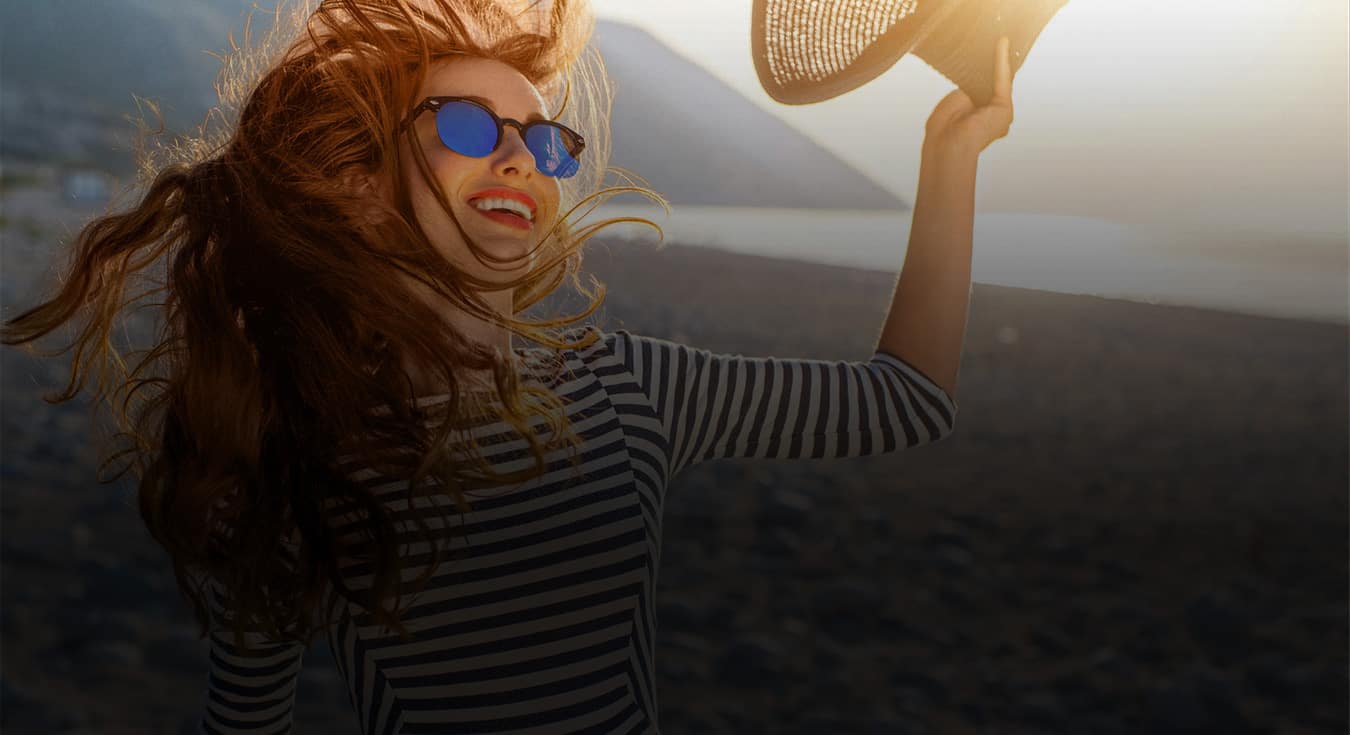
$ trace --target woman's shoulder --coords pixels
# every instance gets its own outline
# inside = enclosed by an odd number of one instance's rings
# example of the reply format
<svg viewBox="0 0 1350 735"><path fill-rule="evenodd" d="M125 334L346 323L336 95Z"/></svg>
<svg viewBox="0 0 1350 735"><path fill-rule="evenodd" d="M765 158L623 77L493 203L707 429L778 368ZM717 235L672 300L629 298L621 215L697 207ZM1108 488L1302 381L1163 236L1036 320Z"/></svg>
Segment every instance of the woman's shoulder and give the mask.
<svg viewBox="0 0 1350 735"><path fill-rule="evenodd" d="M590 369L599 367L609 362L622 361L629 350L631 336L626 329L607 329L595 324L585 324L559 330L557 337L568 346L558 351L564 357L563 362L573 362L580 363ZM538 359L546 362L555 357L555 352L550 348L540 348L521 355L528 360Z"/></svg>
<svg viewBox="0 0 1350 735"><path fill-rule="evenodd" d="M569 344L568 350L575 353L584 359L593 357L599 347L612 348L615 332L608 332L598 325L594 324L586 324L567 328L559 332L560 339Z"/></svg>

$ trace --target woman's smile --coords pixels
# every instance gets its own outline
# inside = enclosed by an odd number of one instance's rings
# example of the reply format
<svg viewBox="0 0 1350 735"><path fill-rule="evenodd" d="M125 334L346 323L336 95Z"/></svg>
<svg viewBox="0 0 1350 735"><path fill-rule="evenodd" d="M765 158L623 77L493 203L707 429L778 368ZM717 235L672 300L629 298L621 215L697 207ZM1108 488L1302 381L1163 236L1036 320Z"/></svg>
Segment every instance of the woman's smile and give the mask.
<svg viewBox="0 0 1350 735"><path fill-rule="evenodd" d="M538 210L536 200L526 192L512 187L495 186L480 191L468 198L469 206L486 217L517 230L526 231L530 230Z"/></svg>

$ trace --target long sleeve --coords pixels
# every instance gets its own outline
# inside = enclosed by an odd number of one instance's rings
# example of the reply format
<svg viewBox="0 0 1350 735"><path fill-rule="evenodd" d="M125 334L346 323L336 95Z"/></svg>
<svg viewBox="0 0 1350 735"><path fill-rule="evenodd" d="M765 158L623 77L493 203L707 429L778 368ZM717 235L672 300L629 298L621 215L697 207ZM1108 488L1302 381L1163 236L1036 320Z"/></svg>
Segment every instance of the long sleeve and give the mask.
<svg viewBox="0 0 1350 735"><path fill-rule="evenodd" d="M958 404L924 374L896 356L878 351L866 362L748 357L716 353L661 339L632 334L622 328L607 336L612 348L650 399L670 448L670 474L711 458L848 458L889 452L939 440L953 431Z"/></svg>
<svg viewBox="0 0 1350 735"><path fill-rule="evenodd" d="M205 707L201 723L201 732L211 735L229 735L240 733L273 735L292 732L294 703L299 674L302 667L305 644L294 641L276 641L259 633L247 632L244 637L248 647L247 651L236 648L233 634L222 622L225 605L221 587L212 579L207 586L212 615L212 624L209 631L209 666Z"/></svg>

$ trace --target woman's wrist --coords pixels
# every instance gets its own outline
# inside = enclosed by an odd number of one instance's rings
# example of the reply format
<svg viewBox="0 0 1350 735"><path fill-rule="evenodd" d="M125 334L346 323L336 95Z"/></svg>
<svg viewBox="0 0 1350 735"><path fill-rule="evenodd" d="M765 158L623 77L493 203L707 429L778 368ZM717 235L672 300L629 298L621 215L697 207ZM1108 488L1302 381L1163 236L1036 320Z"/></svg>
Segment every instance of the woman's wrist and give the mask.
<svg viewBox="0 0 1350 735"><path fill-rule="evenodd" d="M972 174L977 170L979 152L966 149L960 146L925 137L921 151L921 170L926 169L936 170L942 172L951 172Z"/></svg>

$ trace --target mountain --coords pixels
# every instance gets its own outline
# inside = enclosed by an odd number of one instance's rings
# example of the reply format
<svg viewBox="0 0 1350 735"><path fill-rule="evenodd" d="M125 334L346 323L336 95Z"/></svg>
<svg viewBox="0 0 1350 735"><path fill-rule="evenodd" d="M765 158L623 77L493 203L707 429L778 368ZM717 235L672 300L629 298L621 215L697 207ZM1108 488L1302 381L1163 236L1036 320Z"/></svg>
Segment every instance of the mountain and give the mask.
<svg viewBox="0 0 1350 735"><path fill-rule="evenodd" d="M216 101L213 85L221 63L210 53L223 54L228 48L228 33L235 28L235 41L241 41L245 12L256 0L44 0L0 3L0 158L98 167L123 175L133 173L131 139L135 129L124 117L152 119L148 109L140 110L133 95L158 102L167 131L189 131L203 122L206 112ZM262 18L271 16L259 10L253 32Z"/></svg>
<svg viewBox="0 0 1350 735"><path fill-rule="evenodd" d="M906 210L909 206L794 128L758 106L690 60L661 43L645 30L626 24L600 20L592 41L600 52L614 87L612 122L613 147L611 164L636 172L677 204L819 209L824 208Z"/></svg>
<svg viewBox="0 0 1350 735"><path fill-rule="evenodd" d="M0 11L0 157L95 165L125 174L131 172L131 125L122 116L141 117L133 95L159 101L168 130L189 130L201 123L213 103L219 55L227 50L230 31L241 42L245 13L256 0L46 0L6 3ZM758 106L645 31L622 23L599 19L593 41L604 60L613 88L611 164L637 174L674 204L744 207L905 210L909 206L794 128ZM271 14L262 8L254 13L254 39L264 33Z"/></svg>
<svg viewBox="0 0 1350 735"><path fill-rule="evenodd" d="M228 33L234 28L236 42L241 38L245 11L255 0L42 0L38 2L6 2L0 10L0 67L5 71L0 81L12 95L14 87L30 96L67 98L72 105L109 109L119 113L137 113L132 95L161 100L167 107L165 121L181 128L200 123L208 107L216 102L212 85L220 63L209 52L220 54L228 49ZM271 16L263 10L256 12L254 34L259 21Z"/></svg>

